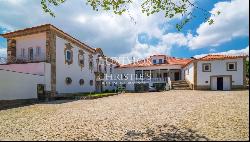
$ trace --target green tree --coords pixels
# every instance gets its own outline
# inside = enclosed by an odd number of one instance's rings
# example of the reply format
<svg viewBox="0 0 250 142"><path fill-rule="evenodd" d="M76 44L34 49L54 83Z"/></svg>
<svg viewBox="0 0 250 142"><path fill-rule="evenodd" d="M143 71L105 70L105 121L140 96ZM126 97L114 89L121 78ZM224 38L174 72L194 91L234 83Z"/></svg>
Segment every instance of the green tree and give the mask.
<svg viewBox="0 0 250 142"><path fill-rule="evenodd" d="M249 61L245 61L246 67L246 76L249 77Z"/></svg>
<svg viewBox="0 0 250 142"><path fill-rule="evenodd" d="M189 1L191 0L141 0L141 5L142 13L144 13L148 16L161 12L163 12L166 18L170 18L170 19L177 15L181 15L184 17L182 21L180 23L176 24L176 28L180 31L188 22L197 17L191 10L191 12L187 9L195 9L200 11L198 12L203 14L202 18L204 18L209 24L210 25L214 23L213 19L209 18L211 14L206 10L195 5L196 4ZM127 11L129 11L129 4L133 3L135 1L131 0L86 0L86 4L92 7L93 10L98 11L101 9L107 11L111 11L115 14L120 15L124 14ZM52 6L57 6L65 2L67 0L41 0L41 4L44 11L44 12L48 13L52 16L55 17L54 13L51 9ZM216 16L220 14L219 10L216 14Z"/></svg>

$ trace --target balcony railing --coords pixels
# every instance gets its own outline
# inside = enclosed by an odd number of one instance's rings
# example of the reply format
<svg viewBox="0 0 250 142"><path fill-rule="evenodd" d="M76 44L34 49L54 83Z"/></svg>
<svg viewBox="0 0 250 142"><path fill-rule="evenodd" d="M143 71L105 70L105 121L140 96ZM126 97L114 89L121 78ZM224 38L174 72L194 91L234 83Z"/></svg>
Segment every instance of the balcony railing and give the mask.
<svg viewBox="0 0 250 142"><path fill-rule="evenodd" d="M136 82L163 82L167 83L168 82L168 78L167 77L165 78L138 78L137 77Z"/></svg>
<svg viewBox="0 0 250 142"><path fill-rule="evenodd" d="M27 58L17 58L13 56L10 56L6 58L5 57L1 57L0 60L0 64L7 64L5 63L10 64L14 64L14 63L16 64L29 63L42 62L46 61L39 58L35 58L31 59Z"/></svg>

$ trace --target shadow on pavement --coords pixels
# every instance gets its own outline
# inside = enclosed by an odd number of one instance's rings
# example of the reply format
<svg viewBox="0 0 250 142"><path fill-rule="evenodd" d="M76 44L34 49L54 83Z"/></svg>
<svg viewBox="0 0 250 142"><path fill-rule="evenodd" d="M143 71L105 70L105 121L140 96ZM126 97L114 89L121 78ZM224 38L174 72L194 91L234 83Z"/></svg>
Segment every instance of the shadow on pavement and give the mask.
<svg viewBox="0 0 250 142"><path fill-rule="evenodd" d="M206 137L197 133L198 132L191 129L180 129L173 125L164 125L162 126L157 126L157 128L149 129L151 128L146 129L146 131L144 132L137 131L131 130L133 131L128 131L125 135L122 140L127 141L145 140L158 141L208 141L210 140Z"/></svg>

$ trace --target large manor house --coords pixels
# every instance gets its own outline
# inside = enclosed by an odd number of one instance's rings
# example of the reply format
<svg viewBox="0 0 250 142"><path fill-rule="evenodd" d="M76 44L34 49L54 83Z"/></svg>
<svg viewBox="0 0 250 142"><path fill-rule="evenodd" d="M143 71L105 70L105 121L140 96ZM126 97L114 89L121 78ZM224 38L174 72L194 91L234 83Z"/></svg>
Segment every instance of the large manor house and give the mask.
<svg viewBox="0 0 250 142"><path fill-rule="evenodd" d="M199 58L178 58L165 55L152 55L146 59L126 64L121 64L117 61L105 55L101 48L93 48L68 34L54 26L49 24L39 26L2 34L1 36L7 39L7 63L0 65L0 100L6 100L27 99L43 97L55 97L75 93L99 92L116 90L119 85L122 85L126 91L147 91L149 86L153 86L156 84L168 84L171 89L215 90L228 90L246 88L246 68L245 64L246 56L213 55L209 55ZM115 81L109 78L118 75L122 75L121 79Z"/></svg>

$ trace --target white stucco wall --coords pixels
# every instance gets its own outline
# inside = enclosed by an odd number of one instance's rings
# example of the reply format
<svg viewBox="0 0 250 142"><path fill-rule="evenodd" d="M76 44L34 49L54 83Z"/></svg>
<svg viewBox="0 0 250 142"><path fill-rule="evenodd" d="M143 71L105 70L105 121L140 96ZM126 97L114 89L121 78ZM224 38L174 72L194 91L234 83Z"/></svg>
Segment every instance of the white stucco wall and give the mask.
<svg viewBox="0 0 250 142"><path fill-rule="evenodd" d="M152 64L154 59L155 61L156 59L156 64L159 64L159 59L162 59L162 63L164 63L164 56L151 56L152 60Z"/></svg>
<svg viewBox="0 0 250 142"><path fill-rule="evenodd" d="M194 66L192 62L191 64L190 64L184 68L183 67L183 72L185 69L185 74L184 77L185 75L185 80L186 80L193 84L194 82Z"/></svg>
<svg viewBox="0 0 250 142"><path fill-rule="evenodd" d="M49 63L45 63L44 66L44 78L45 90L47 91L51 91L51 64Z"/></svg>
<svg viewBox="0 0 250 142"><path fill-rule="evenodd" d="M134 75L135 77L135 70L150 70L167 69L173 69L168 73L170 74L168 74L172 81L173 79L174 81L174 72L177 71L181 69L181 65L162 65L158 66L142 67L126 68L117 68L115 69L115 73L121 75L121 74L125 74L126 76L126 73L129 77L129 79L127 80L118 81L120 80L116 81L118 82L122 82L126 84L126 90L133 91L134 89L135 78ZM150 86L151 85L155 82L149 82ZM168 71L161 71L163 77L163 73ZM132 79L130 78L131 74L133 75ZM180 72L180 78L181 76L181 70ZM152 77L156 77L155 75Z"/></svg>
<svg viewBox="0 0 250 142"><path fill-rule="evenodd" d="M68 93L90 92L95 92L95 81L92 87L90 84L90 80L95 80L94 72L95 70L91 72L89 68L89 55L90 53L86 50L84 50L84 67L81 69L78 63L78 53L80 48L72 44L73 48L72 47L73 53L73 63L69 65L65 63L65 57L64 52L65 44L69 42L59 37L56 37L56 89L59 94ZM72 80L72 83L68 86L65 82L65 78L69 76ZM84 85L80 86L79 81L80 79L84 79ZM96 66L96 56L95 54L93 59L94 67Z"/></svg>
<svg viewBox="0 0 250 142"><path fill-rule="evenodd" d="M233 59L223 60L205 61L199 61L197 64L197 85L210 85L210 76L228 75L232 75L232 85L243 85L243 59L241 58L237 59ZM227 62L237 62L237 71L227 71ZM211 72L202 72L202 64L205 63L211 63ZM208 83L204 83L207 81L208 81Z"/></svg>
<svg viewBox="0 0 250 142"><path fill-rule="evenodd" d="M48 67L49 65L50 64L43 62L39 62L41 63L32 63L18 64L14 64L0 65L0 69L9 70L18 72L29 73L33 74L44 75L45 73L45 65L46 63Z"/></svg>
<svg viewBox="0 0 250 142"><path fill-rule="evenodd" d="M44 76L43 76L28 74L14 72L2 70L0 70L0 100L7 100L26 99L30 99L37 98L37 84L44 84Z"/></svg>
<svg viewBox="0 0 250 142"><path fill-rule="evenodd" d="M14 39L16 39L16 55L17 59L24 59L21 56L21 49L24 48L25 50L25 59L28 59L28 49L32 47L33 49L34 60L44 61L46 57L46 34L45 32L43 33L35 34L24 36L22 36ZM36 56L36 47L40 47L41 49L41 51L40 56Z"/></svg>
<svg viewBox="0 0 250 142"><path fill-rule="evenodd" d="M106 82L107 82L106 84L108 85L105 85L105 83L103 85L103 91L109 90L113 90L117 88L116 87L114 84L116 82L113 82L110 78L106 78L105 76L108 75L106 76L111 76L112 73L112 75L115 74L115 69L114 69L116 66L117 65L111 62L106 61L107 63L107 72L104 72L105 75L104 75L104 82ZM104 71L104 64L102 64L102 70ZM112 72L110 72L110 67L112 67Z"/></svg>
<svg viewBox="0 0 250 142"><path fill-rule="evenodd" d="M122 84L126 84L126 90L131 91L135 90L134 89L134 84L133 84L135 81L134 75L135 73L135 69L133 68L115 68L115 75L113 76L119 76L117 80L117 77L116 80L113 81L117 83L117 84L122 83ZM120 80L118 79L121 79L121 75L123 74L128 75L129 78L126 80L124 79ZM131 75L134 77L129 76Z"/></svg>

